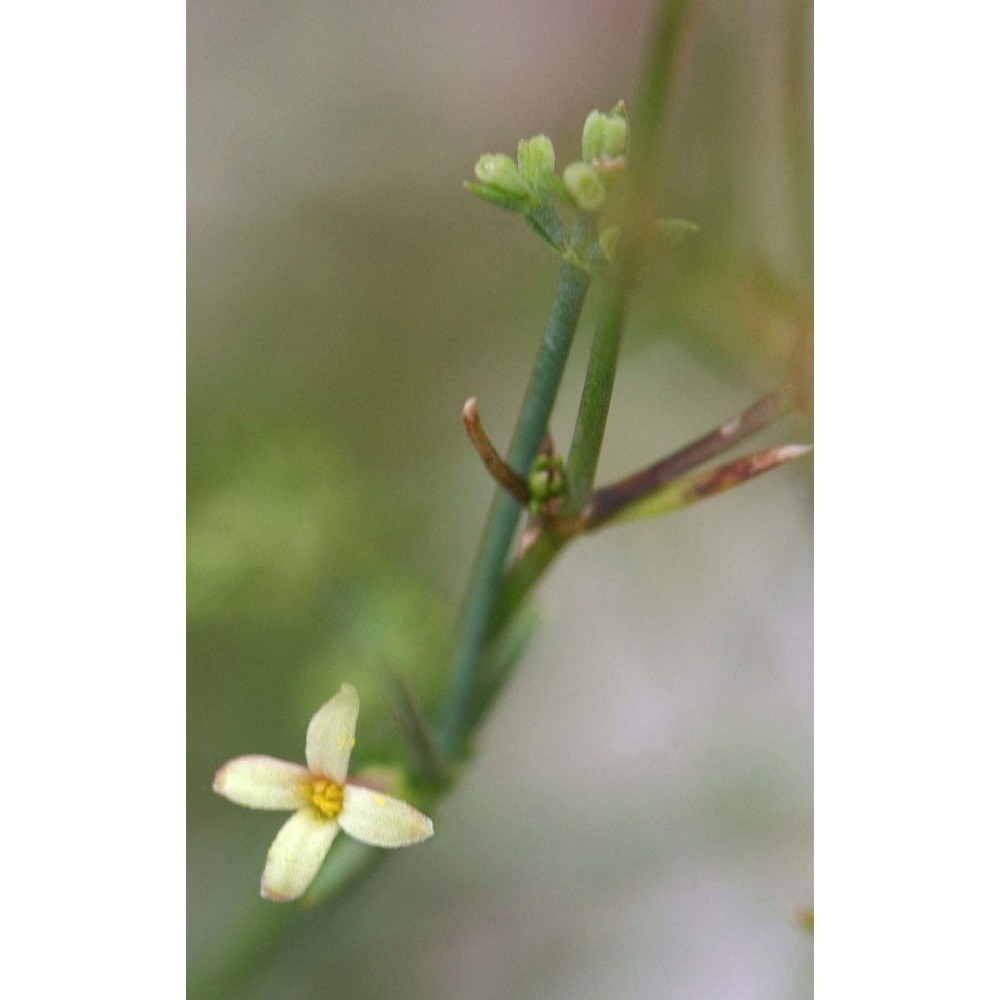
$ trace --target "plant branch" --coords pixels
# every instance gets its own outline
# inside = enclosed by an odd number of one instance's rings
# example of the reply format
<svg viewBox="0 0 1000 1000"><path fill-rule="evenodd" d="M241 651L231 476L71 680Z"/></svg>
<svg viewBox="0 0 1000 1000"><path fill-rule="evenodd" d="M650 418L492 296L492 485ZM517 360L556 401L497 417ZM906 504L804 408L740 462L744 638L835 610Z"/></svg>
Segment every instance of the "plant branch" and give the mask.
<svg viewBox="0 0 1000 1000"><path fill-rule="evenodd" d="M708 469L675 478L654 492L637 498L627 505L618 509L615 516L616 521L629 520L671 512L716 495L781 465L811 452L812 444L786 444L747 455ZM608 517L598 521L587 517L584 530L595 530L612 519Z"/></svg>
<svg viewBox="0 0 1000 1000"><path fill-rule="evenodd" d="M491 623L490 636L497 635L518 609L527 595L572 536L561 533L545 525L530 545L510 566L503 580L494 618Z"/></svg>
<svg viewBox="0 0 1000 1000"><path fill-rule="evenodd" d="M628 299L635 282L655 213L650 211L664 114L677 54L690 0L674 0L661 5L659 22L655 30L628 157L625 227L611 274L611 289L607 303L597 325L567 465L568 511L579 512L587 502L593 484L609 411Z"/></svg>
<svg viewBox="0 0 1000 1000"><path fill-rule="evenodd" d="M569 540L580 532L596 530L624 509L663 488L670 482L720 454L779 419L793 409L795 391L791 385L785 385L768 394L728 422L656 463L616 483L595 491L582 515L557 519L544 526L528 548L513 562L504 578L491 633L497 633L514 613ZM757 474L765 470L758 461Z"/></svg>
<svg viewBox="0 0 1000 1000"><path fill-rule="evenodd" d="M589 496L605 424L627 296L632 287L649 221L648 203L654 179L663 107L690 0L663 0L641 89L628 177L629 191L626 201L631 223L624 232L613 275L613 292L599 328L598 370L588 374L583 400L594 393L596 401L575 434L570 456L576 458L576 491L570 478L569 510L581 508ZM465 598L452 670L452 682L444 707L441 732L442 749L449 758L458 754L476 721L477 684L487 643L496 626L504 571L521 511L518 500L499 489L490 511ZM525 397L505 464L524 479L544 437L590 279L574 252L563 257L555 301ZM562 545L560 541L548 559L534 557L519 571L520 595L504 617L508 617ZM593 219L582 216L577 219L570 250L579 250L592 235Z"/></svg>
<svg viewBox="0 0 1000 1000"><path fill-rule="evenodd" d="M615 483L594 491L585 512L588 529L595 528L614 517L619 511L665 486L669 482L712 459L786 414L792 409L793 395L790 387L782 386L761 399L733 419L663 459Z"/></svg>
<svg viewBox="0 0 1000 1000"><path fill-rule="evenodd" d="M484 651L505 565L522 508L516 499L501 489L495 495L473 568L464 604L456 650L452 665L452 680L445 706L441 732L442 749L447 756L455 757L471 727L476 694L477 670ZM556 296L527 390L506 462L518 476L525 477L545 435L571 343L578 324L590 278L586 270L567 260L560 267Z"/></svg>

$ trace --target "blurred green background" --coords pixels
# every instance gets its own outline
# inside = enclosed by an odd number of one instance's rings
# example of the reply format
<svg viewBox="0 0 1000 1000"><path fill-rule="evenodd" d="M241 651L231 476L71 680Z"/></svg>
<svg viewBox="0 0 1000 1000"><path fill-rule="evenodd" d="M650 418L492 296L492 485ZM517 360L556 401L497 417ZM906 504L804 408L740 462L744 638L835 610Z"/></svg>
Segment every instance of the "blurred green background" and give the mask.
<svg viewBox="0 0 1000 1000"><path fill-rule="evenodd" d="M476 394L488 428L502 444L510 434L554 289L557 261L516 217L491 209L461 188L480 152L514 151L518 137L548 131L562 165L579 155L579 131L587 111L633 97L655 5L648 2L380 3L201 0L189 4L189 373L188 946L192 997L797 998L811 994L811 943L795 913L812 902L811 468L800 462L680 514L608 530L568 549L538 592L545 623L481 735L476 760L434 817L437 833L427 844L391 856L347 896L309 914L258 898L259 871L282 816L240 809L211 793L212 774L227 758L253 751L301 761L309 715L346 680L361 692L357 765L401 754L385 677L399 672L429 704L441 693L456 614L492 489L460 426L461 403ZM794 2L695 2L668 121L660 202L665 213L697 220L701 234L651 260L630 317L599 476L603 482L649 462L734 415L781 379L795 340L812 321L811 5ZM558 444L567 448L601 291L593 290L552 425ZM761 442L809 439L806 419L793 417Z"/></svg>

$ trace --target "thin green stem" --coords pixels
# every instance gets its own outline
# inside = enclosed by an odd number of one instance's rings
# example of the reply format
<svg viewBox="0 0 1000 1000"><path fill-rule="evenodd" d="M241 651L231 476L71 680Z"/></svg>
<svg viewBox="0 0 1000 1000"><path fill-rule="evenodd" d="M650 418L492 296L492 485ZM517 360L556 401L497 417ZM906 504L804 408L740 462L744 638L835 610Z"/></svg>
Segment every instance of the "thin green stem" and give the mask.
<svg viewBox="0 0 1000 1000"><path fill-rule="evenodd" d="M570 508L585 501L591 489L608 410L625 307L641 255L640 234L651 214L646 208L655 175L657 143L663 108L689 0L674 0L663 3L642 89L630 163L629 217L635 224L627 228L613 275L613 290L595 341L595 353L584 391L587 415L578 423L570 458ZM452 682L444 709L440 743L445 754L454 758L474 724L479 669L485 649L499 616L497 612L505 566L522 509L516 499L498 489L492 505L467 590L452 669ZM519 476L525 477L543 439L589 284L588 272L567 258L561 268L556 297L506 461ZM527 563L520 573L516 607L561 546L561 542L540 562L534 575ZM574 231L573 247L582 246L592 222L580 218Z"/></svg>
<svg viewBox="0 0 1000 1000"><path fill-rule="evenodd" d="M592 490L609 410L628 300L635 281L653 214L649 207L652 200L664 111L690 0L671 0L661 5L660 18L654 34L628 157L626 212L627 222L612 272L610 293L596 329L567 467L568 511L579 512L586 503Z"/></svg>
<svg viewBox="0 0 1000 1000"><path fill-rule="evenodd" d="M500 593L490 631L490 637L500 632L518 609L528 594L554 560L570 536L560 534L550 528L544 528L529 549L513 562L503 579Z"/></svg>
<svg viewBox="0 0 1000 1000"><path fill-rule="evenodd" d="M568 511L580 511L586 503L592 489L610 405L627 305L628 290L624 282L616 282L612 288L609 299L596 327L592 349L567 465Z"/></svg>
<svg viewBox="0 0 1000 1000"><path fill-rule="evenodd" d="M272 906L265 908L257 906L232 931L228 948L217 950L204 961L190 966L186 994L192 1000L210 1000L238 995L243 987L259 976L261 972L275 957L287 941L289 932L301 914L292 906Z"/></svg>
<svg viewBox="0 0 1000 1000"><path fill-rule="evenodd" d="M519 502L502 489L497 489L469 581L452 669L452 682L445 708L441 736L442 750L452 758L460 748L472 724L477 682L477 668L484 652L506 562L521 513ZM560 269L555 300L539 350L507 457L507 464L522 477L526 476L543 440L590 282L589 274L576 264L565 260Z"/></svg>

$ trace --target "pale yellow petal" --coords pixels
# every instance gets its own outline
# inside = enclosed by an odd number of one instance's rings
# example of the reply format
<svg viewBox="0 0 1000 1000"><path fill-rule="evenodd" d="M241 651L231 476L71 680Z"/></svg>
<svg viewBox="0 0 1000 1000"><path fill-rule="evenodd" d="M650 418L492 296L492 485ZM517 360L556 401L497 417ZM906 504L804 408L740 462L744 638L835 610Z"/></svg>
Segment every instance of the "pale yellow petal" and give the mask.
<svg viewBox="0 0 1000 1000"><path fill-rule="evenodd" d="M306 757L310 772L326 776L338 784L343 784L346 777L359 709L359 698L356 690L351 684L343 684L338 693L321 707L312 718L307 731Z"/></svg>
<svg viewBox="0 0 1000 1000"><path fill-rule="evenodd" d="M339 829L337 821L323 817L310 805L298 811L284 824L269 849L261 883L261 896L276 901L290 901L301 897L313 881Z"/></svg>
<svg viewBox="0 0 1000 1000"><path fill-rule="evenodd" d="M430 819L405 802L361 786L347 785L344 790L344 804L338 820L342 829L352 837L364 843L379 847L394 848L415 844L425 840L433 834L433 825Z"/></svg>
<svg viewBox="0 0 1000 1000"><path fill-rule="evenodd" d="M307 769L303 766L261 755L250 755L231 760L216 773L212 789L235 803L251 808L280 810L297 809L309 800L306 786L309 776Z"/></svg>

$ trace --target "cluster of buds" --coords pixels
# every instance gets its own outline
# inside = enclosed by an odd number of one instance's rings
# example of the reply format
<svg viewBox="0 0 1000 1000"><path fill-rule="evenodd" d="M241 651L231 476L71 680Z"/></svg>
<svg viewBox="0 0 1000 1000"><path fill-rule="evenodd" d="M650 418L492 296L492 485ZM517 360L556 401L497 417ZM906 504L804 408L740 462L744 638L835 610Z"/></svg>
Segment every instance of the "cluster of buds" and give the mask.
<svg viewBox="0 0 1000 1000"><path fill-rule="evenodd" d="M555 155L552 143L548 136L537 135L529 139L519 141L517 163L507 154L483 154L473 168L480 185L468 185L475 193L503 207L519 211L528 210L545 198L547 191L552 188L555 177Z"/></svg>
<svg viewBox="0 0 1000 1000"><path fill-rule="evenodd" d="M598 215L604 212L609 191L626 170L631 129L624 103L620 101L609 112L593 110L586 116L581 137L581 158L570 163L558 174L552 139L542 134L519 141L516 160L503 152L482 155L475 166L476 181L466 185L473 193L498 206L523 215L531 227L561 256L569 255L584 266L608 264L614 261L622 230L620 225ZM658 219L652 235L669 244L698 228L682 219ZM556 208L559 203L575 212L578 220L587 220L583 227L567 227Z"/></svg>
<svg viewBox="0 0 1000 1000"><path fill-rule="evenodd" d="M592 111L585 121L582 137L582 158L567 165L560 175L556 171L554 147L551 140L546 134L519 141L516 162L511 156L501 153L486 154L480 157L474 170L477 181L467 185L472 192L496 205L525 215L530 223L552 244L561 250L565 245L565 230L554 220L553 197L576 211L590 215L599 211L605 203L608 186L624 171L629 137L628 122L624 104L620 101L610 112Z"/></svg>
<svg viewBox="0 0 1000 1000"><path fill-rule="evenodd" d="M549 516L558 513L566 493L567 486L563 459L559 455L542 453L535 458L527 479L528 490L530 495L529 510L534 517Z"/></svg>
<svg viewBox="0 0 1000 1000"><path fill-rule="evenodd" d="M564 171L563 178L567 190L578 207L584 211L594 212L604 204L608 184L621 174L625 167L629 135L627 116L623 102L619 102L611 112L605 113L595 109L588 116L583 127L582 142L582 160L570 164Z"/></svg>

